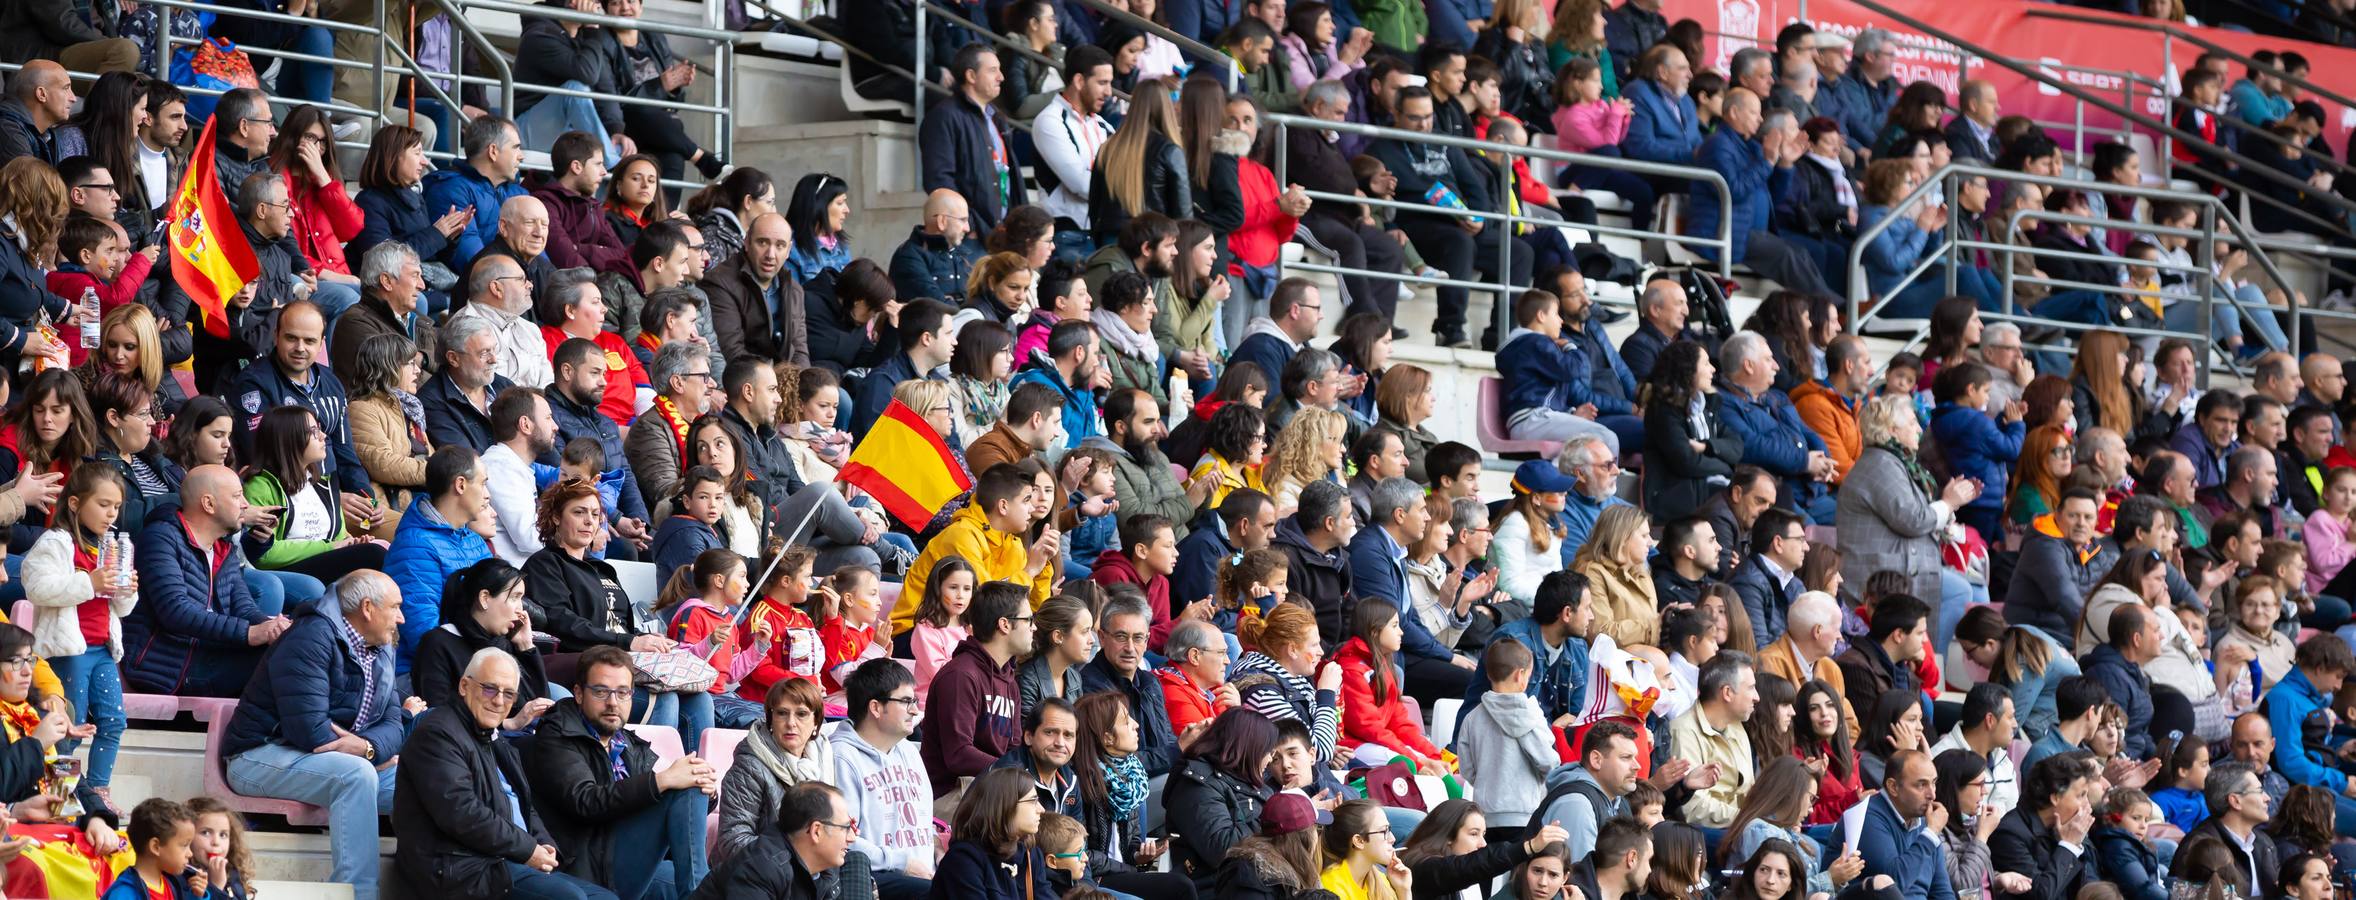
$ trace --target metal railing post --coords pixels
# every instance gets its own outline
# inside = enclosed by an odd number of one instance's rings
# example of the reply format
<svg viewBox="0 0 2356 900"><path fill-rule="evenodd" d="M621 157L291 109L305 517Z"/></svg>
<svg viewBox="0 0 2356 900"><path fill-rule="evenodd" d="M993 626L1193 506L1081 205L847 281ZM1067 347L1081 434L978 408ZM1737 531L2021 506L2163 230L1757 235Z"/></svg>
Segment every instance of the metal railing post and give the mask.
<svg viewBox="0 0 2356 900"><path fill-rule="evenodd" d="M2215 276L2214 254L2218 208L2215 204L2203 204L2201 216L2202 243L2195 260L2202 271L2197 277L2197 282L2207 288L2202 292L2200 332L2205 336L2208 350L2203 356L2204 364L2198 367L2197 376L2201 387L2205 390L2209 387L2210 359L2216 352L2214 318L2214 307L2219 291Z"/></svg>
<svg viewBox="0 0 2356 900"><path fill-rule="evenodd" d="M374 22L377 40L373 41L374 49L373 92L370 98L377 104L388 104L388 95L385 82L386 70L385 42L387 33L386 22L386 0L374 0Z"/></svg>
<svg viewBox="0 0 2356 900"><path fill-rule="evenodd" d="M928 52L927 4L920 1L915 3L915 54L913 58L912 119L917 141L921 141L926 106L925 87L931 76ZM924 190L924 175L922 153L916 153L911 162L915 166L914 185L919 192Z"/></svg>

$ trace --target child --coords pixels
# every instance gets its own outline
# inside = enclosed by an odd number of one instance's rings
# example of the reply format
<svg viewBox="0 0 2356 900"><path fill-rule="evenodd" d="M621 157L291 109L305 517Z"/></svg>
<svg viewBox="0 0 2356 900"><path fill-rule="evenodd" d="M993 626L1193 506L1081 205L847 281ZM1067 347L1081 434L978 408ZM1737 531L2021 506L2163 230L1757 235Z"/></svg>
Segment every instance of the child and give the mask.
<svg viewBox="0 0 2356 900"><path fill-rule="evenodd" d="M1171 519L1157 514L1144 513L1130 516L1122 522L1118 532L1121 547L1108 549L1097 558L1091 579L1101 585L1136 584L1145 591L1154 620L1150 623L1148 649L1159 655L1166 637L1177 621L1194 612L1194 603L1207 601L1211 598L1186 598L1184 607L1176 607L1170 594L1170 576L1176 567L1178 556Z"/></svg>
<svg viewBox="0 0 2356 900"><path fill-rule="evenodd" d="M1665 795L1663 791L1646 780L1639 779L1625 797L1631 815L1649 830L1665 819Z"/></svg>
<svg viewBox="0 0 2356 900"><path fill-rule="evenodd" d="M827 692L826 702L831 706L845 703L843 681L860 663L887 655L887 647L874 639L881 611L880 573L864 566L850 565L837 570L831 577L825 591L830 607L825 623L819 629L825 652L821 683Z"/></svg>
<svg viewBox="0 0 2356 900"><path fill-rule="evenodd" d="M57 527L43 533L26 555L22 570L27 596L35 608L31 629L35 637L35 650L59 675L65 698L74 705L79 720L96 724L97 731L83 782L111 805L108 788L126 725L118 660L121 649L121 618L136 607L139 581L135 573L121 579L99 566L100 544L112 538L124 497L124 482L110 466L77 466L66 485ZM71 742L58 749L70 753Z"/></svg>
<svg viewBox="0 0 2356 900"><path fill-rule="evenodd" d="M1919 389L1924 369L1924 361L1917 354L1902 351L1892 356L1886 367L1882 387L1876 392L1876 396L1904 396L1913 398L1919 424L1927 428L1931 407L1928 396Z"/></svg>
<svg viewBox="0 0 2356 900"><path fill-rule="evenodd" d="M928 690L932 679L970 633L963 618L977 584L975 568L962 557L951 555L937 560L928 576L910 639L917 690L920 695Z"/></svg>
<svg viewBox="0 0 2356 900"><path fill-rule="evenodd" d="M79 303L85 289L94 290L99 298L101 315L134 300L140 285L146 281L161 247L150 247L134 255L120 226L113 222L85 215L69 216L57 238L60 265L47 276L47 290L69 303L68 317L59 326L72 366L81 366L90 353L81 343L81 329L98 325L97 321L82 321L82 312L70 305Z"/></svg>
<svg viewBox="0 0 2356 900"><path fill-rule="evenodd" d="M761 702L766 698L769 687L782 679L799 678L818 683L826 649L811 615L803 607L812 599L811 582L815 551L805 545L787 548L770 572L769 581L761 586L760 597L747 619L775 636L769 657L747 674L738 696Z"/></svg>
<svg viewBox="0 0 2356 900"><path fill-rule="evenodd" d="M657 596L656 610L667 618L671 637L686 651L710 663L720 676L707 690L713 695L715 723L724 728L744 728L765 718L762 703L736 695L744 676L769 655L770 640L768 619L749 622L748 636L735 633L736 616L749 591L745 561L731 550L716 548L702 551L691 564L676 568Z"/></svg>
<svg viewBox="0 0 2356 900"><path fill-rule="evenodd" d="M658 583L667 584L675 570L694 561L699 554L713 548L726 546L716 528L727 500L728 490L726 480L717 470L707 466L696 466L688 470L681 486L678 510L659 527L652 543L652 552L657 571Z"/></svg>
<svg viewBox="0 0 2356 900"><path fill-rule="evenodd" d="M1067 566L1067 579L1084 580L1092 569L1094 561L1117 541L1117 514L1120 504L1115 496L1114 483L1117 467L1109 451L1096 447L1082 447L1071 451L1066 458L1088 461L1088 472L1068 500L1078 517L1078 524L1065 535Z"/></svg>
<svg viewBox="0 0 2356 900"><path fill-rule="evenodd" d="M197 900L208 896L210 878L207 869L191 866L196 829L196 816L183 804L163 798L151 798L140 803L133 811L127 837L137 857L135 866L121 874L103 894L103 900Z"/></svg>
<svg viewBox="0 0 2356 900"><path fill-rule="evenodd" d="M2119 317L2126 323L2134 324L2137 319L2143 319L2145 324L2157 324L2164 316L2164 302L2185 299L2180 291L2164 288L2160 274L2154 264L2162 253L2156 245L2140 240L2128 245L2124 254L2131 262L2126 265L2127 279L2124 287L2128 296L2140 310L2131 307L2122 310Z"/></svg>
<svg viewBox="0 0 2356 900"><path fill-rule="evenodd" d="M1671 649L1670 663L1687 684L1698 684L1698 667L1714 656L1719 647L1716 637L1717 623L1709 612L1699 608L1673 610L1663 617L1661 644Z"/></svg>
<svg viewBox="0 0 2356 900"><path fill-rule="evenodd" d="M580 479L596 486L607 523L619 521L618 505L621 489L620 479L629 475L618 469L610 473L605 470L605 454L599 441L592 437L579 437L567 442L562 449L558 471L559 479Z"/></svg>
<svg viewBox="0 0 2356 900"><path fill-rule="evenodd" d="M1288 558L1281 552L1268 547L1247 551L1220 564L1219 593L1220 607L1212 620L1219 628L1231 634L1237 633L1243 620L1263 617L1275 606L1286 601L1288 594Z"/></svg>
<svg viewBox="0 0 2356 900"><path fill-rule="evenodd" d="M2235 621L2218 643L2219 652L2228 646L2241 646L2254 656L2249 665L2255 670L2260 691L2269 690L2290 671L2296 649L2294 641L2275 627L2283 611L2282 584L2269 575L2252 575L2241 579L2234 592Z"/></svg>
<svg viewBox="0 0 2356 900"><path fill-rule="evenodd" d="M1482 672L1491 688L1460 724L1458 739L1464 777L1481 786L1489 831L1498 841L1518 842L1540 798L1547 794L1546 775L1560 760L1549 721L1535 699L1526 693L1533 671L1534 655L1518 639L1494 641L1483 655Z"/></svg>
<svg viewBox="0 0 2356 900"><path fill-rule="evenodd" d="M1632 120L1632 103L1625 99L1604 99L1602 70L1594 60L1575 57L1565 65L1556 93L1557 108L1553 116L1559 150L1584 154L1600 147L1617 147L1625 138Z"/></svg>
<svg viewBox="0 0 2356 900"><path fill-rule="evenodd" d="M1520 293L1513 306L1514 329L1496 355L1497 368L1508 386L1503 402L1510 437L1515 440L1562 440L1589 434L1605 438L1608 445L1617 450L1617 439L1608 429L1574 412L1586 404L1591 374L1584 356L1561 338L1563 323L1558 297L1542 289Z"/></svg>
<svg viewBox="0 0 2356 900"><path fill-rule="evenodd" d="M2105 794L2098 808L2095 824L2089 835L2104 878L2118 887L2124 900L2167 900L2168 891L2162 878L2157 854L2146 842L2150 834L2154 808L2154 800L2135 788L2117 787Z"/></svg>
<svg viewBox="0 0 2356 900"><path fill-rule="evenodd" d="M2190 736L2171 745L2166 741L2160 741L2160 758L2164 760L2162 771L2155 782L2165 786L2151 792L2150 799L2166 823L2183 833L2188 833L2206 819L2209 813L2204 800L2203 791L2210 768L2209 748L2206 742Z"/></svg>
<svg viewBox="0 0 2356 900"><path fill-rule="evenodd" d="M1086 829L1082 823L1070 817L1050 812L1041 814L1036 840L1040 848L1047 856L1048 878L1059 896L1070 897L1075 887L1086 888L1095 887L1089 876L1086 846Z"/></svg>
<svg viewBox="0 0 2356 900"><path fill-rule="evenodd" d="M252 894L245 874L254 871L254 859L246 841L242 819L223 802L210 796L201 795L188 800L186 805L195 818L196 831L194 844L195 862L204 868L214 896L223 900L250 900Z"/></svg>

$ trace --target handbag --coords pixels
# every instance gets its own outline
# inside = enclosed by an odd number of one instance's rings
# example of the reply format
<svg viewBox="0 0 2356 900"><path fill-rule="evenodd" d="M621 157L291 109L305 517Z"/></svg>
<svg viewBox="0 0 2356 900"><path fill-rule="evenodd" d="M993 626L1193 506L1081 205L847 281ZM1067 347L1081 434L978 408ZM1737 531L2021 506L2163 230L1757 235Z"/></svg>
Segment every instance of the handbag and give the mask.
<svg viewBox="0 0 2356 900"><path fill-rule="evenodd" d="M631 652L630 656L637 685L656 691L674 693L697 693L707 691L717 682L718 672L710 663L690 653L675 650L655 652Z"/></svg>

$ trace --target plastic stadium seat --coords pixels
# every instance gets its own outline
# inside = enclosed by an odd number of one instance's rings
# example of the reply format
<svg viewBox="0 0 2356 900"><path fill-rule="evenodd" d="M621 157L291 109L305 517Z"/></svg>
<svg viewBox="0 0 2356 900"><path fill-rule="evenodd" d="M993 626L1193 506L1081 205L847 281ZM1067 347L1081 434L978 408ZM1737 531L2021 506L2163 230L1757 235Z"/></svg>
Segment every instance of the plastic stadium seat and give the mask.
<svg viewBox="0 0 2356 900"><path fill-rule="evenodd" d="M652 609L660 589L654 564L647 562L617 560L608 562L614 568L619 585L634 604L645 609Z"/></svg>
<svg viewBox="0 0 2356 900"><path fill-rule="evenodd" d="M181 709L180 698L168 695L125 693L122 698L126 718L138 720L167 721L176 718Z"/></svg>
<svg viewBox="0 0 2356 900"><path fill-rule="evenodd" d="M656 754L659 766L684 756L685 752L682 737L674 727L646 724L629 724L628 728L650 743Z"/></svg>
<svg viewBox="0 0 2356 900"><path fill-rule="evenodd" d="M716 777L724 778L738 753L739 745L750 735L746 729L706 728L703 734L699 754L705 761L714 767Z"/></svg>
<svg viewBox="0 0 2356 900"><path fill-rule="evenodd" d="M1530 458L1551 458L1562 449L1563 443L1552 441L1523 441L1510 439L1506 430L1502 402L1502 379L1494 376L1482 378L1479 383L1477 420L1478 435L1482 448L1501 457Z"/></svg>
<svg viewBox="0 0 2356 900"><path fill-rule="evenodd" d="M228 699L193 697L185 697L178 700L180 710L189 712L196 721L208 723L216 721L227 721L233 713L238 701Z"/></svg>
<svg viewBox="0 0 2356 900"><path fill-rule="evenodd" d="M219 753L231 715L224 713L210 717L206 731L204 770L204 789L206 793L222 799L230 808L242 813L281 815L292 825L299 827L324 827L327 823L327 811L322 808L294 801L246 796L235 792L227 785L224 773L225 761ZM236 701L220 701L233 710Z"/></svg>

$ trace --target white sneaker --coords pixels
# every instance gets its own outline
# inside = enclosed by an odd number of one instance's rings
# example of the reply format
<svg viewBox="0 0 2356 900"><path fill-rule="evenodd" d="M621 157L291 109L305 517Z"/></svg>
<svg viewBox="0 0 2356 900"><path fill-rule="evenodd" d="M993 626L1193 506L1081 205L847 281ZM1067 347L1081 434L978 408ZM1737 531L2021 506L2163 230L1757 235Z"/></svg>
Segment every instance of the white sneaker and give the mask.
<svg viewBox="0 0 2356 900"><path fill-rule="evenodd" d="M334 140L338 142L348 142L354 140L364 132L364 124L356 119L345 119L335 122L332 128Z"/></svg>

